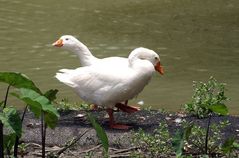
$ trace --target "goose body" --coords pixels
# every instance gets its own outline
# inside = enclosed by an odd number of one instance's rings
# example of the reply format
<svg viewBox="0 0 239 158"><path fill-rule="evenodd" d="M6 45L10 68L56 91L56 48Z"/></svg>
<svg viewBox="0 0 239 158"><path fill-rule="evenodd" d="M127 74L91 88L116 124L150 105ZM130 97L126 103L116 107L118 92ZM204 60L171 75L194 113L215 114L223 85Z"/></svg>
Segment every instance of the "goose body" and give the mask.
<svg viewBox="0 0 239 158"><path fill-rule="evenodd" d="M74 90L84 101L109 108L113 108L116 103L131 99L136 95L143 90L144 86L149 82L154 71L153 65L147 61L136 63L137 64L144 63L144 66L140 65L136 68L130 67L122 67L116 66L110 67L106 65L96 64L91 66L78 68L79 69L65 71L62 73L57 73L56 78L65 84L73 88Z"/></svg>
<svg viewBox="0 0 239 158"><path fill-rule="evenodd" d="M60 81L74 89L74 90L84 101L98 105L106 107L110 116L110 126L115 128L113 119L112 108L117 104L126 100L132 99L134 97L138 95L149 82L155 70L163 74L163 70L160 64L160 59L157 53L149 49L145 48L137 48L131 52L127 60L127 64L123 63L121 64L110 61L106 62L99 62L95 64L88 66L82 67L75 69L62 69L56 74L56 78Z"/></svg>
<svg viewBox="0 0 239 158"><path fill-rule="evenodd" d="M114 124L113 117L112 107L116 106L118 108L125 112L131 113L139 110L139 107L127 106L128 99L131 99L143 90L144 86L148 83L151 78L153 72L152 69L148 69L153 65L156 70L163 74L164 72L163 68L161 67L159 58L157 54L153 51L145 48L138 48L131 52L129 58L117 57L109 57L100 59L92 55L92 54L86 45L85 45L74 37L70 35L64 35L57 40L57 41L53 43L54 46L63 48L72 52L76 54L80 61L82 67L74 70L72 69L61 69L60 72L56 74L57 79L69 86L73 88L76 93L85 101L97 105L105 106L110 117L110 121L111 127L116 128L122 128L122 126L116 127L111 125ZM125 104L119 103L125 101ZM140 65L143 64L144 66Z"/></svg>

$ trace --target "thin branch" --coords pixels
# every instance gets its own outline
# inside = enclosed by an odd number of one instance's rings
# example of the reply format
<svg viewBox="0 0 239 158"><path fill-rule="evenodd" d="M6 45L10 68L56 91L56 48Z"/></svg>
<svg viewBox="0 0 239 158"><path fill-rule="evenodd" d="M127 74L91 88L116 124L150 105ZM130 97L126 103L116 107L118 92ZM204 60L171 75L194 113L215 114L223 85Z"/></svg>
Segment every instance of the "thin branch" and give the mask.
<svg viewBox="0 0 239 158"><path fill-rule="evenodd" d="M76 138L68 145L67 145L57 152L57 154L58 156L66 150L72 146L78 142L76 141L79 141L85 134L91 130L93 129L89 129L87 130L81 134L81 135Z"/></svg>
<svg viewBox="0 0 239 158"><path fill-rule="evenodd" d="M139 149L136 147L133 147L125 149L120 149L114 152L116 154L120 153L129 152L129 151Z"/></svg>
<svg viewBox="0 0 239 158"><path fill-rule="evenodd" d="M128 157L132 157L132 155L128 154L114 154L109 156L111 157L109 158L118 158L122 157L123 158Z"/></svg>
<svg viewBox="0 0 239 158"><path fill-rule="evenodd" d="M101 147L102 145L103 144L98 144L100 145L95 146L92 148L79 152L78 154L87 153L95 150Z"/></svg>

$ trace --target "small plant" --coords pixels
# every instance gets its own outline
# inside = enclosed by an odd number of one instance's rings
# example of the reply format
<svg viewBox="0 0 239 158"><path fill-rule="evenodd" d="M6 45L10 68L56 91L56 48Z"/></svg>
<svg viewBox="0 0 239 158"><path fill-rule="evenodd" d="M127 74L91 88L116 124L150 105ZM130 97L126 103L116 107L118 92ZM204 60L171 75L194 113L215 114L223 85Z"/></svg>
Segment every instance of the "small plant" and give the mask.
<svg viewBox="0 0 239 158"><path fill-rule="evenodd" d="M84 158L92 158L94 155L93 151L89 151L91 152L87 152L84 156Z"/></svg>
<svg viewBox="0 0 239 158"><path fill-rule="evenodd" d="M199 82L194 82L193 86L194 88L194 93L192 97L192 101L191 102L184 105L184 110L190 114L199 117L197 118L201 118L208 117L211 112L211 106L216 106L214 105L220 106L224 106L224 102L228 100L228 99L225 95L225 84L221 83L218 83L216 79L212 77L211 76L209 80L207 83Z"/></svg>
<svg viewBox="0 0 239 158"><path fill-rule="evenodd" d="M216 79L212 78L211 76L208 82L208 83L199 82L195 82L194 86L195 88L193 97L192 102L188 104L185 104L184 108L187 112L200 118L208 117L208 121L206 129L205 139L204 154L207 155L208 153L209 134L211 121L211 118L213 114L226 115L228 114L228 109L224 103L224 101L228 100L228 99L224 94L225 88L224 84L220 83L217 83Z"/></svg>
<svg viewBox="0 0 239 158"><path fill-rule="evenodd" d="M239 148L239 143L235 141L237 140L236 139L232 137L233 138L229 138L223 143L225 144L222 144L221 148L223 152L227 157L231 158L235 157L235 158L239 156L237 152L236 154L236 150L238 150Z"/></svg>
<svg viewBox="0 0 239 158"><path fill-rule="evenodd" d="M18 145L20 155L22 156L20 157L24 157L26 151L27 145L28 144L22 143Z"/></svg>
<svg viewBox="0 0 239 158"><path fill-rule="evenodd" d="M142 152L147 154L147 156L152 157L160 157L158 156L164 157L168 155L172 152L171 140L168 129L168 124L167 126L166 122L162 122L159 124L159 128L155 129L154 133L153 134L149 134L145 133L142 129L139 129L139 131L133 134L133 136L132 140L133 144L137 146L140 150L139 152ZM138 155L139 156L141 154L133 153L134 156Z"/></svg>
<svg viewBox="0 0 239 158"><path fill-rule="evenodd" d="M70 103L68 99L65 98L61 100L62 101L57 102L57 106L56 106L58 111L63 111L78 110L89 110L91 109L91 105L84 103Z"/></svg>
<svg viewBox="0 0 239 158"><path fill-rule="evenodd" d="M55 127L59 117L59 115L55 107L51 103L56 97L57 90L50 90L43 94L30 79L23 74L14 72L0 72L0 81L8 84L4 100L1 104L0 109L0 158L4 158L4 148L10 157L12 147L14 146L14 157L17 157L18 151L19 140L21 136L22 130L22 124L27 107L34 113L37 118L41 117L42 122L42 126L41 130L42 134L42 157L45 157L45 136L47 127L53 128ZM10 94L16 97L20 100L26 103L26 107L21 118L19 114L16 109L17 108L9 107L7 101L8 101L9 93L11 87L14 87L18 91ZM6 136L2 133L4 128L7 128L9 132Z"/></svg>
<svg viewBox="0 0 239 158"><path fill-rule="evenodd" d="M211 124L211 127L209 133L210 133L210 137L208 137L207 154L210 155L217 154L221 152L221 148L220 148L223 136L223 134L222 130L231 123L227 122L229 121L224 121L217 124ZM194 152L199 153L204 153L205 151L205 141L207 133L207 129L197 125L194 125L192 128L191 133L187 142L188 145L189 143L190 148L193 149Z"/></svg>
<svg viewBox="0 0 239 158"><path fill-rule="evenodd" d="M193 124L191 123L183 123L185 124L182 130L180 130L178 129L173 137L172 141L172 145L176 154L176 156L177 158L181 158L184 157L183 154L184 147L186 143L187 139L188 140L192 130Z"/></svg>

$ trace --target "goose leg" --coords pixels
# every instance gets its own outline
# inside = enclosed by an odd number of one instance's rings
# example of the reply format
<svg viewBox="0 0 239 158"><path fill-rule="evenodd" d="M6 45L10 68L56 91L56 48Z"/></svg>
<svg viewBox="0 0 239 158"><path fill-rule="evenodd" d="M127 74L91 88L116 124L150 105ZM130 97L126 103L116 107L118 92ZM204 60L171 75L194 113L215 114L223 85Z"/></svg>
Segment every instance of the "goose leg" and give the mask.
<svg viewBox="0 0 239 158"><path fill-rule="evenodd" d="M118 103L114 106L116 107L124 112L131 113L132 113L136 112L140 110L140 107L132 106L127 105L128 103L128 101L125 101L125 104L119 103Z"/></svg>
<svg viewBox="0 0 239 158"><path fill-rule="evenodd" d="M131 127L126 125L120 124L116 124L114 120L113 111L113 109L111 108L109 108L106 110L109 116L109 124L110 128L117 129L121 129L126 130L130 128Z"/></svg>

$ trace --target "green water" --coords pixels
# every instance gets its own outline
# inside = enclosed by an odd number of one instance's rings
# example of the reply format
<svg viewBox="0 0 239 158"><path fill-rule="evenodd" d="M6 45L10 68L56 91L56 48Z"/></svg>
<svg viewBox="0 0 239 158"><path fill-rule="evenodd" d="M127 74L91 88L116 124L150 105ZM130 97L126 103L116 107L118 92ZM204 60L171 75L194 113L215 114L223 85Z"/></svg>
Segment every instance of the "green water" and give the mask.
<svg viewBox="0 0 239 158"><path fill-rule="evenodd" d="M32 0L0 0L0 71L18 71L27 74L43 91L52 88L56 88L60 90L59 99L66 97L73 101L80 101L71 89L60 83L53 77L59 68L75 68L79 66L79 62L76 56L71 53L61 49L52 47L51 43L58 39L61 35L68 34L74 35L87 45L94 55L100 58L111 56L122 56L127 57L130 51L135 48L141 46L152 49L160 53L162 62L165 68L165 76L155 74L151 82L137 98L132 101L134 103L143 100L145 104L157 108L162 108L175 111L179 109L182 105L190 100L192 93L192 81L205 81L212 75L221 82L227 83L227 94L231 99L228 103L231 113L239 114L239 73L238 69L239 63L239 0L233 0L116 0L42 0L38 1ZM1 99L6 88L4 84L0 84Z"/></svg>

